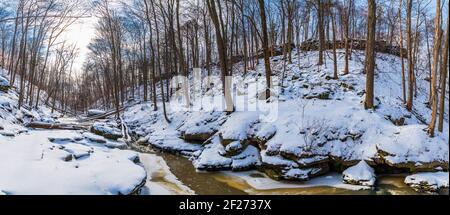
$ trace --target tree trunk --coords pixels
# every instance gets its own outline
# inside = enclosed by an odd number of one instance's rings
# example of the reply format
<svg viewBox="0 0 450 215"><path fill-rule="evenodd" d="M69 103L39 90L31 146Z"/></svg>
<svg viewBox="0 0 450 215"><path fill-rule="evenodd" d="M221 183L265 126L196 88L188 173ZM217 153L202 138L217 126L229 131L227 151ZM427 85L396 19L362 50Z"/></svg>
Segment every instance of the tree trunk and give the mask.
<svg viewBox="0 0 450 215"><path fill-rule="evenodd" d="M263 38L263 42L264 60L265 71L267 88L266 89L266 95L265 99L269 99L271 94L271 92L270 88L272 87L271 80L270 56L270 53L268 45L267 23L266 21L265 6L264 0L258 0L259 4L261 20Z"/></svg>
<svg viewBox="0 0 450 215"><path fill-rule="evenodd" d="M432 118L428 128L428 134L433 138L435 134L435 130L437 115L438 104L437 85L436 87L437 81L437 76L439 61L439 53L441 42L441 38L440 29L441 31L440 22L440 0L436 0L436 9L435 28L434 45L433 58L431 82L432 87L431 92L431 96Z"/></svg>
<svg viewBox="0 0 450 215"><path fill-rule="evenodd" d="M441 65L440 78L440 100L439 115L438 130L439 132L443 132L443 125L445 114L445 104L446 86L446 82L448 69L448 65L449 37L449 31L450 25L448 17L447 19L447 27L445 39L445 43L443 55L443 62Z"/></svg>
<svg viewBox="0 0 450 215"><path fill-rule="evenodd" d="M367 23L368 29L367 36L366 55L367 53L366 60L366 89L365 108L370 109L374 108L374 81L375 59L375 43L376 21L376 5L375 0L368 0L368 25Z"/></svg>
<svg viewBox="0 0 450 215"><path fill-rule="evenodd" d="M407 19L407 38L408 66L408 94L407 109L412 112L413 106L413 98L414 100L413 91L414 91L413 87L414 77L413 79L414 73L414 67L412 57L412 41L411 20L412 0L407 0L407 15L406 13Z"/></svg>

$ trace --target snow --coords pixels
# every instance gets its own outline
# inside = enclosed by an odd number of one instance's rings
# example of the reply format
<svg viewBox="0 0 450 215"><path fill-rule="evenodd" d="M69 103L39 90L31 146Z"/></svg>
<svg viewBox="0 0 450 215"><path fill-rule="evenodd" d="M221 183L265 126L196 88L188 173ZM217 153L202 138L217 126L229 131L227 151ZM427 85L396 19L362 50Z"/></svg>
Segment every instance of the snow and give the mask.
<svg viewBox="0 0 450 215"><path fill-rule="evenodd" d="M409 125L398 128L392 133L387 133L378 137L377 149L387 152L389 155L384 158L391 163L406 163L410 161L414 161L420 163L430 163L434 161L439 161L448 162L449 157L449 148L448 143L443 137L439 136L433 139L428 136L424 130L427 127L423 125Z"/></svg>
<svg viewBox="0 0 450 215"><path fill-rule="evenodd" d="M188 187L183 184L176 176L171 173L170 169L167 165L163 158L152 154L144 154L140 153L139 157L148 175L146 183L143 189L142 195L193 195L196 193Z"/></svg>
<svg viewBox="0 0 450 215"><path fill-rule="evenodd" d="M302 182L292 182L288 183L281 181L277 181L270 178L265 175L262 177L251 177L252 173L260 175L260 173L256 171L249 172L226 172L225 174L243 179L249 186L256 190L263 190L286 189L305 188L326 186L327 187L331 187L357 191L358 190L365 190L371 188L366 186L352 185L346 184L342 182L342 175L337 173L332 173L312 179L308 181Z"/></svg>
<svg viewBox="0 0 450 215"><path fill-rule="evenodd" d="M212 143L205 146L205 147L197 159L193 163L196 168L200 170L236 170L234 171L245 170L261 165L260 159L259 150L255 147L251 145L245 148L242 153L233 156L227 157L223 156L225 152L224 146L219 142L219 138L216 136L212 139Z"/></svg>
<svg viewBox="0 0 450 215"><path fill-rule="evenodd" d="M223 140L230 140L241 141L247 139L248 135L248 133L250 130L252 125L253 125L259 121L259 113L257 112L237 112L227 119L227 120L222 126L219 131L220 134Z"/></svg>
<svg viewBox="0 0 450 215"><path fill-rule="evenodd" d="M209 113L199 112L194 112L190 114L190 120L185 121L178 129L186 139L187 136L191 136L191 138L197 135L201 135L208 136L207 139L216 132L223 123L225 119L223 112L213 111ZM198 138L194 138L194 139L198 141Z"/></svg>
<svg viewBox="0 0 450 215"><path fill-rule="evenodd" d="M316 66L317 52L302 52L299 57L294 50L292 64L286 63L287 71L282 91L274 93L279 96L276 108L275 120L268 122L260 119L264 111L251 109L258 104L258 90L250 87L257 83L257 78L264 75L264 67L262 62L253 70L249 70L246 75L241 74L243 63L235 63L233 74L236 82L233 86L233 101L236 108L235 112L226 115L220 111L220 104L207 104L203 101L213 100L213 95L221 95L221 89L211 89L200 95L193 95L191 109L174 109L171 105L167 105L167 114L172 123L165 122L161 109L153 112L153 105L149 102L136 105L125 111L124 119L134 135L145 138L150 146L170 152L178 152L189 157L197 169L228 169L242 161L233 157L242 155L248 143L257 143L258 159L262 166L276 167L291 176L306 172L315 173L319 166L328 162L347 168L363 160L373 165L384 164L405 171L425 171L448 168L449 143L448 114L445 114L444 131L433 138L429 137L424 130L427 126L421 121L429 122L431 110L425 104L428 99L427 90L428 84L423 78L427 69L418 63L417 80L418 91L413 113L406 110L401 99L401 75L400 58L385 54L377 54L377 68L375 82L376 108L372 110L365 110L362 103L365 96L364 51L355 51L349 63L350 74L346 75L340 74L338 80L327 79L333 74L332 59L328 58L323 66ZM272 59L273 74L281 74L284 64L280 57L276 57ZM344 67L344 50L338 50L338 70ZM221 86L220 80L213 80L215 86ZM219 69L214 69L211 74L219 74ZM195 83L190 83L196 90L199 86ZM189 143L189 139L194 140L195 144ZM158 108L163 105L158 101ZM448 107L444 110L448 113Z"/></svg>
<svg viewBox="0 0 450 215"><path fill-rule="evenodd" d="M224 153L224 148L221 144L216 141L215 142L206 146L197 160L195 160L193 164L196 168L201 170L206 169L208 169L212 167L216 169L228 169L232 163L232 159L226 157L220 156L220 152Z"/></svg>
<svg viewBox="0 0 450 215"><path fill-rule="evenodd" d="M103 136L97 135L89 132L85 132L81 135L86 138L90 140L91 141L99 143L107 143L107 141Z"/></svg>
<svg viewBox="0 0 450 215"><path fill-rule="evenodd" d="M145 180L146 176L145 170L134 162L138 155L134 152L108 148L97 144L75 143L53 143L48 140L49 135L56 138L80 136L79 132L71 131L57 131L35 130L18 136L12 139L5 138L0 136L0 187L3 192L11 195L32 194L60 194L64 195L73 194L84 194L88 195L95 194L129 194ZM72 160L66 161L67 156L74 156Z"/></svg>
<svg viewBox="0 0 450 215"><path fill-rule="evenodd" d="M114 137L120 137L122 136L122 132L119 129L112 126L104 123L97 122L92 125L92 129L96 131L96 132L100 132L102 135L109 136L107 135Z"/></svg>
<svg viewBox="0 0 450 215"><path fill-rule="evenodd" d="M365 186L373 186L375 185L376 177L374 169L368 165L365 161L361 161L356 165L352 167L349 168L343 172L343 179L345 183L354 184Z"/></svg>
<svg viewBox="0 0 450 215"><path fill-rule="evenodd" d="M8 80L0 75L0 87L9 87L10 85Z"/></svg>
<svg viewBox="0 0 450 215"><path fill-rule="evenodd" d="M94 109L90 109L92 110L88 110L88 116L95 116L102 115L106 113L105 111Z"/></svg>
<svg viewBox="0 0 450 215"><path fill-rule="evenodd" d="M449 188L449 173L447 172L437 172L435 173L420 173L408 176L405 180L405 183L415 189L420 191L423 190L426 192L438 192L440 189L445 188Z"/></svg>
<svg viewBox="0 0 450 215"><path fill-rule="evenodd" d="M279 155L271 156L267 155L266 151L261 151L262 162L266 164L277 166L280 166L288 168L297 168L298 166L298 164L296 162L286 159Z"/></svg>

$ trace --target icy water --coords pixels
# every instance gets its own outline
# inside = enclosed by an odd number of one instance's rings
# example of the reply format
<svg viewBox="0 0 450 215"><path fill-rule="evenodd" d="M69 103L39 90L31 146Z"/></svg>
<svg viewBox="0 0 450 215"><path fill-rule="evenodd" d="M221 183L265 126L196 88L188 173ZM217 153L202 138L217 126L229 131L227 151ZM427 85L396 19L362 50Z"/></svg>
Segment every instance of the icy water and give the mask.
<svg viewBox="0 0 450 215"><path fill-rule="evenodd" d="M379 176L376 189L370 190L356 190L350 185L351 189L337 188L344 185L340 184L341 179L341 175L337 173L330 173L329 175L323 176L305 183L301 182L275 181L270 179L264 174L256 171L252 171L240 173L220 172L198 172L193 166L191 161L183 157L161 152L155 152L147 147L132 148L140 152L153 153L162 157L170 169L171 173L177 177L179 181L200 195L417 195L419 194L402 182L407 175L385 175ZM246 181L253 179L258 180L263 179L263 184L257 189ZM328 181L331 186L324 186Z"/></svg>
<svg viewBox="0 0 450 215"><path fill-rule="evenodd" d="M220 172L218 173L211 173L197 172L188 159L170 154L162 153L157 153L163 157L167 164L170 168L172 173L184 184L196 192L196 194L205 195L291 195L415 195L419 194L403 183L405 176L399 175L388 175L379 177L377 188L373 190L352 190L326 186L319 186L309 185L308 187L294 188L289 187L304 186L302 182L279 182L273 181L279 188L284 186L279 184L285 184L287 188L282 188L270 189L270 186L263 189L256 189L247 183L247 181L239 177L234 176L230 174ZM241 173L249 177L258 178L268 178L262 173L253 171L245 173ZM314 183L315 178L310 182ZM335 176L338 174L330 174Z"/></svg>

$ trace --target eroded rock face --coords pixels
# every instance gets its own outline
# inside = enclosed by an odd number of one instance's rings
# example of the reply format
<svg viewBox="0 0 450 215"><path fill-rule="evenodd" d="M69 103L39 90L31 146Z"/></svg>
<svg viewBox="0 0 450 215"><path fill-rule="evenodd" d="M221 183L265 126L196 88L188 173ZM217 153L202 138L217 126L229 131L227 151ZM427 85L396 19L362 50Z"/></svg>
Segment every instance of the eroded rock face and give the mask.
<svg viewBox="0 0 450 215"><path fill-rule="evenodd" d="M344 183L355 185L368 186L373 187L375 184L376 179L375 170L371 167L364 161L360 161L357 165L354 166L349 168L343 172L343 179Z"/></svg>
<svg viewBox="0 0 450 215"><path fill-rule="evenodd" d="M268 155L265 150L261 152L262 162L262 170L270 177L276 180L290 180L303 181L310 180L311 178L319 176L329 172L330 168L327 162L327 158L317 157L308 158L301 160L293 160L287 159L281 155Z"/></svg>
<svg viewBox="0 0 450 215"><path fill-rule="evenodd" d="M411 172L409 173L418 172L426 172L439 170L443 170L448 171L449 167L448 161L444 160L440 160L438 159L428 162L409 161L403 162L393 162L386 158L391 155L385 151L379 150L378 155L379 155L379 159L375 160L377 164L382 165L384 164L390 167L396 172Z"/></svg>
<svg viewBox="0 0 450 215"><path fill-rule="evenodd" d="M448 144L444 138L440 137L430 138L423 130L423 126L415 125L399 127L397 131L392 134L388 134L379 141L376 146L377 154L378 158L374 161L379 165L386 165L394 169L398 169L403 171L412 173L417 172L433 172L439 170L447 171L449 168L448 162L449 156L448 149Z"/></svg>
<svg viewBox="0 0 450 215"><path fill-rule="evenodd" d="M442 190L450 188L449 187L449 173L447 172L438 172L436 173L421 173L409 176L405 179L405 184L406 184L418 192L429 193L434 194L438 193Z"/></svg>
<svg viewBox="0 0 450 215"><path fill-rule="evenodd" d="M220 143L220 139L216 136L211 139L210 143L206 145L204 149L200 154L193 162L196 169L203 171L218 171L225 170L240 171L244 171L253 169L257 168L261 165L261 161L259 149L254 146L250 145L245 148L243 151L232 156L226 156L227 152L225 151L225 147Z"/></svg>

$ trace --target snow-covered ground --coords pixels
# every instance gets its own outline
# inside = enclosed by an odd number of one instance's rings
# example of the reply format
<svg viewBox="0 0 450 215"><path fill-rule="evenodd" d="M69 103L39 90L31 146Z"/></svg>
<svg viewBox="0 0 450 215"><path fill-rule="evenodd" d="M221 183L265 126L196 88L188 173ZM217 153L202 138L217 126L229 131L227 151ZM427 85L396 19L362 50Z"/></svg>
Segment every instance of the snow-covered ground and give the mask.
<svg viewBox="0 0 450 215"><path fill-rule="evenodd" d="M408 112L401 101L401 66L399 57L378 53L375 84L376 108L372 110L365 110L362 103L365 95L365 75L363 71L364 57L362 52L356 51L350 63L350 74L346 75L340 74L338 80L332 80L332 61L329 57L324 66L316 66L317 52L307 52L293 58L292 64L286 63L286 78L281 82L284 61L279 57L272 58L272 68L275 74L279 74L279 85L283 83L282 91L277 92L276 119L267 123L261 116L267 113L262 110L252 111L251 107L262 104L257 89L250 87L257 84L257 77L264 77L264 70L262 62L255 71L249 71L246 75L242 75L242 64L236 64L233 74L237 84L233 86L233 101L238 110L230 114L222 114L217 103L211 105L204 101L213 100L212 95L220 95L221 89L212 89L196 97L191 98L195 110L180 110L168 105L168 116L172 123L165 122L161 109L155 112L151 103L139 104L127 110L124 115L124 119L134 134L142 138L141 142L146 143L164 151L181 154L190 158L198 170L240 170L257 169L262 170L272 178L294 180L308 180L333 170L342 171L357 164L361 161L365 161L377 171L413 173L419 171L448 171L449 149L449 139L448 114L445 114L444 131L431 138L425 132L427 125L420 121L429 121L431 111L426 104L428 99L426 82L423 75L418 75L418 92L415 100L413 113ZM340 72L344 66L343 50L338 53L338 66ZM247 151L256 148L260 155L255 155ZM240 168L233 168L232 164L241 162ZM216 86L221 86L220 81L213 81ZM193 89L200 89L195 84ZM246 103L243 110L239 108Z"/></svg>
<svg viewBox="0 0 450 215"><path fill-rule="evenodd" d="M0 90L0 195L37 194L41 195L52 194L69 195L91 194L108 194L112 195L123 194L149 194L153 195L164 194L195 194L190 189L184 186L170 172L167 166L161 158L155 155L141 154L128 150L118 149L127 147L123 140L113 140L85 131L47 130L25 128L25 124L32 121L36 121L44 123L65 123L72 124L77 122L75 118L56 118L62 115L56 111L52 113L50 109L43 105L34 110L18 109L18 96L16 90L11 88L5 91ZM117 130L105 126L101 123L96 123L93 130L111 134L115 137L121 136ZM0 70L1 84L10 84L1 75L6 73ZM162 178L158 178L158 174L162 175Z"/></svg>
<svg viewBox="0 0 450 215"><path fill-rule="evenodd" d="M0 190L7 194L115 194L130 194L137 191L146 178L146 172L140 165L136 165L138 154L134 152L109 148L99 144L88 142L79 143L72 140L81 140L79 132L71 131L37 130L24 133L13 138L0 136Z"/></svg>

